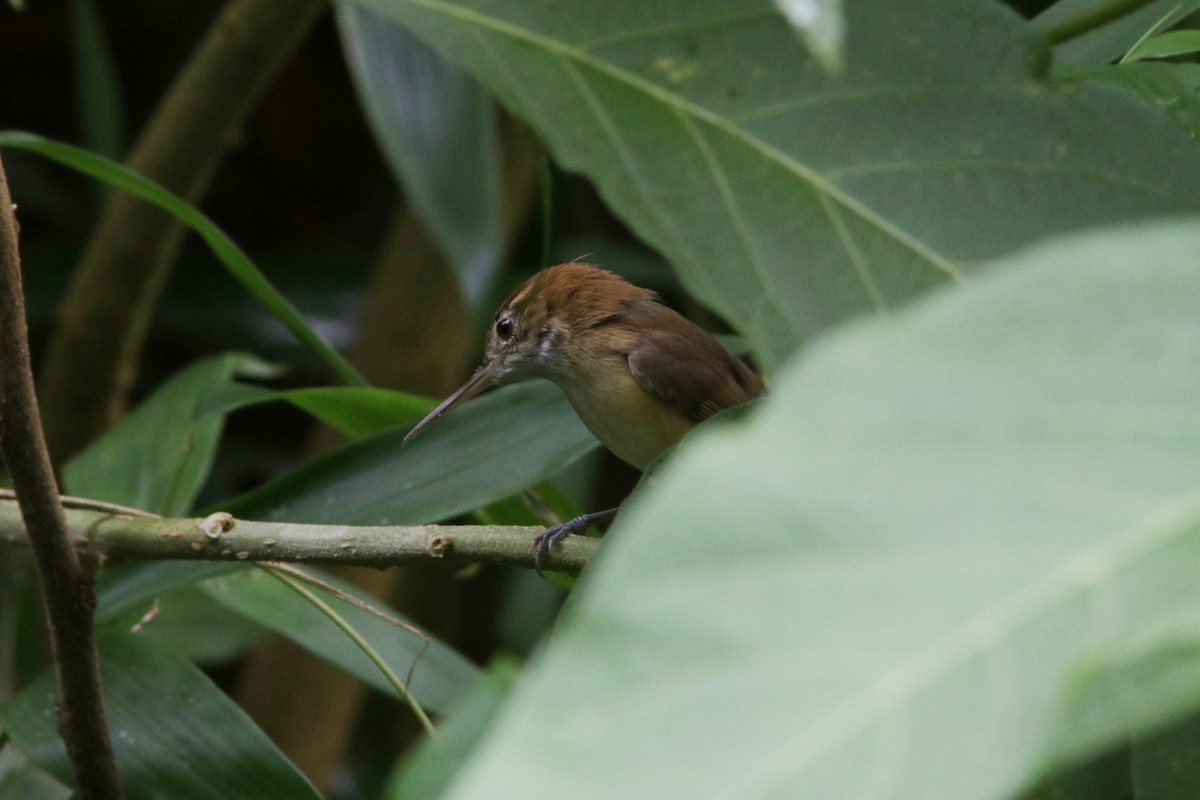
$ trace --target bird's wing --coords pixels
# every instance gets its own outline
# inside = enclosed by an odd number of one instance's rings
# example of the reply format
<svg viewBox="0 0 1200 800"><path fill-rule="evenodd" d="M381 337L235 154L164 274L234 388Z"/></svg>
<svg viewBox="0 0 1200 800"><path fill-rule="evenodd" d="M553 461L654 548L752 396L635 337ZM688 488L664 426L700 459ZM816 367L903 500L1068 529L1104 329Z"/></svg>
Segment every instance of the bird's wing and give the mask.
<svg viewBox="0 0 1200 800"><path fill-rule="evenodd" d="M749 368L708 333L667 307L655 302L632 303L624 315L632 328L638 332L637 340L628 355L629 367L637 383L645 390L697 423L719 411L741 404L762 394L764 390L762 382Z"/></svg>

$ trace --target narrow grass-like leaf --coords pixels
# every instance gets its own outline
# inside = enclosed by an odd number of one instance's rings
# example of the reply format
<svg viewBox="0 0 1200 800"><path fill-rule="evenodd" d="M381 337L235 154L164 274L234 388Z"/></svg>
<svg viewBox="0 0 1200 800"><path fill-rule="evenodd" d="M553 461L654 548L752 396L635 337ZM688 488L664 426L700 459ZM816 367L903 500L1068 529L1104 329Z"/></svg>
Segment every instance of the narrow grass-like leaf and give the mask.
<svg viewBox="0 0 1200 800"><path fill-rule="evenodd" d="M1056 61L1082 67L1097 66L1111 62L1123 56L1141 39L1172 26L1200 7L1200 0L1060 0L1037 15L1029 24L1055 43L1054 53Z"/></svg>
<svg viewBox="0 0 1200 800"><path fill-rule="evenodd" d="M1163 58L1200 52L1200 30L1188 29L1171 31L1140 41L1122 61L1128 62L1156 58Z"/></svg>
<svg viewBox="0 0 1200 800"><path fill-rule="evenodd" d="M301 597L312 607L320 612L356 646L359 652L366 656L391 688L411 709L428 736L436 736L436 730L422 706L414 697L407 684L357 629L326 601L294 577L281 570L266 565L263 569Z"/></svg>
<svg viewBox="0 0 1200 800"><path fill-rule="evenodd" d="M114 59L94 0L72 0L71 9L74 62L82 122L87 145L101 155L114 159L121 157L125 147L124 121L124 106Z"/></svg>
<svg viewBox="0 0 1200 800"><path fill-rule="evenodd" d="M0 146L17 148L37 153L155 204L197 233L234 278L269 311L278 318L296 338L307 346L348 384L364 386L368 383L349 362L308 325L293 306L278 292L238 246L203 213L160 185L107 158L78 147L21 131L0 131Z"/></svg>
<svg viewBox="0 0 1200 800"><path fill-rule="evenodd" d="M365 387L313 387L285 390L278 390L242 383L230 383L218 387L207 397L203 410L213 414L225 414L242 408L272 402L288 402L305 411L349 438L357 438L421 418L437 404L435 400L397 391Z"/></svg>
<svg viewBox="0 0 1200 800"><path fill-rule="evenodd" d="M212 579L201 586L214 601L284 636L382 692L399 697L398 691L363 652L348 643L345 634L333 626L322 613L292 591L259 570L251 570ZM336 597L329 597L324 601L357 630L395 674L405 679L412 674L408 688L421 705L432 710L442 710L465 690L477 671L464 657L437 640L426 641ZM327 574L312 570L320 579L366 602L378 605L378 600Z"/></svg>

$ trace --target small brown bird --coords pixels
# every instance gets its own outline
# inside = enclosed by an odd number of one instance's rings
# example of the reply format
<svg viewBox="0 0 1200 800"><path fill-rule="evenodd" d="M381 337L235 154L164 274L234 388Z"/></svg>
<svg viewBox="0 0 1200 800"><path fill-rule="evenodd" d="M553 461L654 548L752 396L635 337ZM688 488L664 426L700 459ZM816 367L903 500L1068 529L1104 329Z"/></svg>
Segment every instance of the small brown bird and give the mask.
<svg viewBox="0 0 1200 800"><path fill-rule="evenodd" d="M457 405L492 386L543 377L559 385L585 426L618 457L641 470L707 417L760 396L765 390L760 378L705 330L659 302L654 292L635 286L608 271L581 263L567 263L543 270L525 281L498 309L488 335L484 360L471 378L415 426L405 438L405 442ZM616 516L616 508L583 516L545 531L534 540L538 559L560 538Z"/></svg>

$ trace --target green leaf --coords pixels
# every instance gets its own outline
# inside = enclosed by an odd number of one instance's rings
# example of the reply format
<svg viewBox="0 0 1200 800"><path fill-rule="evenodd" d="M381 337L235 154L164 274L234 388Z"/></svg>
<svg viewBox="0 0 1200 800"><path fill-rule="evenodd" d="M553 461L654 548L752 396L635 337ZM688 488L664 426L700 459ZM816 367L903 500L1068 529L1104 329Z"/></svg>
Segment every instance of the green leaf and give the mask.
<svg viewBox="0 0 1200 800"><path fill-rule="evenodd" d="M1200 708L1200 433L1196 415L1200 388L1200 221L1112 229L1046 244L997 263L980 281L939 295L899 315L843 329L793 362L746 422L701 432L622 515L581 581L539 663L524 674L496 725L449 795L457 800L551 797L570 785L572 797L995 799L1010 797L1054 769L1075 764Z"/></svg>
<svg viewBox="0 0 1200 800"><path fill-rule="evenodd" d="M121 565L104 569L97 578L97 603L94 618L97 625L106 624L129 614L141 615L149 611L155 599L217 576L249 569L252 565L241 562L197 562L160 561L141 564Z"/></svg>
<svg viewBox="0 0 1200 800"><path fill-rule="evenodd" d="M349 437L357 438L421 418L436 405L436 401L424 397L396 391L358 387L313 387L280 392L280 398L289 402Z"/></svg>
<svg viewBox="0 0 1200 800"><path fill-rule="evenodd" d="M192 664L130 634L111 634L100 638L101 670L114 749L128 800L218 800L319 799L319 794L245 714ZM49 671L0 708L0 720L24 753L61 780L70 782L71 770L54 722L54 675Z"/></svg>
<svg viewBox="0 0 1200 800"><path fill-rule="evenodd" d="M394 173L456 271L464 296L475 306L485 297L501 259L503 240L501 217L501 158L496 115L492 101L468 75L450 66L424 43L378 15L349 4L337 4L337 20L350 71L371 127Z"/></svg>
<svg viewBox="0 0 1200 800"><path fill-rule="evenodd" d="M390 780L384 796L387 800L436 800L444 795L456 773L474 751L511 687L517 674L515 665L502 662L481 673L465 694L449 710L436 739L424 739L417 749L398 766Z"/></svg>
<svg viewBox="0 0 1200 800"><path fill-rule="evenodd" d="M214 578L201 585L205 593L224 607L279 633L385 694L397 697L397 692L362 651L358 648L316 608L286 586L261 570L247 570ZM362 635L402 679L411 674L410 691L423 707L433 710L442 709L465 690L475 675L476 668L455 651L435 639L427 645L421 639L339 598L323 595L324 599ZM380 601L329 575L312 570L318 579L377 607Z"/></svg>
<svg viewBox="0 0 1200 800"><path fill-rule="evenodd" d="M7 800L71 800L74 796L72 791L27 760L14 748L0 745L0 798Z"/></svg>
<svg viewBox="0 0 1200 800"><path fill-rule="evenodd" d="M224 423L224 416L204 413L205 397L219 386L232 384L236 373L257 363L252 357L242 354L225 354L194 363L173 376L125 418L65 465L62 476L67 493L126 505L166 516L184 516L190 509L208 475Z"/></svg>
<svg viewBox="0 0 1200 800"><path fill-rule="evenodd" d="M130 631L135 625L142 640L165 649L199 665L226 665L264 639L264 628L245 617L221 606L196 586L188 585L168 593L158 593L148 607L131 611L109 622L108 629Z"/></svg>
<svg viewBox="0 0 1200 800"><path fill-rule="evenodd" d="M1133 89L1165 111L1195 140L1200 141L1200 64L1190 63L1160 63L1138 62L1105 67L1093 73L1095 77Z"/></svg>
<svg viewBox="0 0 1200 800"><path fill-rule="evenodd" d="M449 414L428 431L401 447L405 430L386 431L359 440L276 479L242 497L222 504L222 509L246 518L363 525L428 523L461 514L507 496L551 476L597 446L558 389L546 381L499 388Z"/></svg>
<svg viewBox="0 0 1200 800"><path fill-rule="evenodd" d="M1149 32L1153 33L1167 29L1200 7L1200 0L1060 0L1032 19L1030 25L1056 44L1054 52L1056 61L1086 67L1108 63L1124 55Z"/></svg>
<svg viewBox="0 0 1200 800"><path fill-rule="evenodd" d="M1106 754L1081 766L1055 776L1032 791L1021 795L1020 800L1132 800L1146 800L1133 794L1130 772L1130 755L1128 746L1121 746L1115 752Z"/></svg>
<svg viewBox="0 0 1200 800"><path fill-rule="evenodd" d="M1196 798L1200 789L1200 717L1193 717L1139 743L1134 747L1132 756L1134 795L1138 800L1181 800L1185 798Z"/></svg>
<svg viewBox="0 0 1200 800"><path fill-rule="evenodd" d="M158 206L198 234L235 279L270 312L277 317L294 336L308 347L347 383L366 386L367 382L336 350L322 339L303 319L295 308L278 292L238 246L203 213L165 188L120 164L83 149L22 131L0 131L0 146L11 147L35 152L145 200Z"/></svg>
<svg viewBox="0 0 1200 800"><path fill-rule="evenodd" d="M1162 58L1188 54L1200 51L1200 30L1174 30L1144 40L1130 50L1125 60L1132 61L1154 58Z"/></svg>
<svg viewBox="0 0 1200 800"><path fill-rule="evenodd" d="M399 676L394 668L346 617L305 584L317 580L303 571L284 569L283 565L272 565L264 568L270 575L322 613L327 621L335 625L350 642L375 665L378 672L384 676L394 693L408 705L427 735L435 737L436 731L425 709L415 698L410 689L408 680ZM390 620L400 627L401 623L397 620ZM381 610L373 609L376 614L383 614ZM329 588L330 593L337 594L335 590Z"/></svg>
<svg viewBox="0 0 1200 800"><path fill-rule="evenodd" d="M288 402L305 411L349 438L357 438L421 418L436 405L436 401L416 395L392 390L363 387L311 387L287 390L272 390L264 387L240 383L229 383L216 388L208 397L203 410L208 413L226 414L250 406L279 401Z"/></svg>
<svg viewBox="0 0 1200 800"><path fill-rule="evenodd" d="M125 149L124 118L124 105L114 59L94 0L72 0L71 6L72 34L77 87L85 139L90 148L109 158L118 159Z"/></svg>
<svg viewBox="0 0 1200 800"><path fill-rule="evenodd" d="M1192 143L1159 113L1109 87L1056 86L1042 77L1048 56L1042 40L1010 10L990 0L852 1L846 3L846 70L834 77L819 68L771 2L700 1L614 4L569 0L534 7L524 0L354 0L404 25L482 81L545 137L562 166L588 175L617 214L677 268L686 287L748 336L760 360L771 370L817 329L863 310L895 307L932 286L960 277L982 261L1049 235L1115 221L1200 210L1200 155Z"/></svg>

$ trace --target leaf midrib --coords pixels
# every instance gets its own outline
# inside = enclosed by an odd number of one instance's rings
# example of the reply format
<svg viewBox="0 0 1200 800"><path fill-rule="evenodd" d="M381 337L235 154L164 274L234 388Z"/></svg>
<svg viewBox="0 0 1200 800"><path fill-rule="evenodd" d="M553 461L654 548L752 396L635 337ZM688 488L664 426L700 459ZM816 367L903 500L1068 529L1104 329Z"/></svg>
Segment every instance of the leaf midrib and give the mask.
<svg viewBox="0 0 1200 800"><path fill-rule="evenodd" d="M790 157L779 149L751 136L743 129L712 111L687 101L655 84L609 63L595 58L585 51L530 30L478 12L438 0L402 0L410 5L460 20L484 30L541 48L547 52L594 70L652 98L678 113L687 114L727 134L766 160L775 163L807 183L817 192L826 195L855 215L919 256L932 267L958 282L963 276L956 263L889 221L827 180L824 176Z"/></svg>

